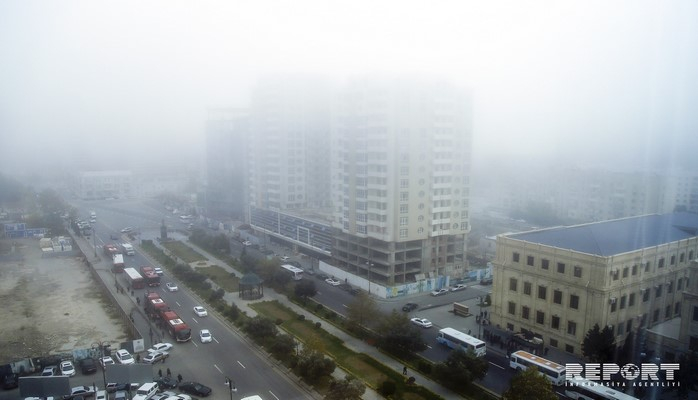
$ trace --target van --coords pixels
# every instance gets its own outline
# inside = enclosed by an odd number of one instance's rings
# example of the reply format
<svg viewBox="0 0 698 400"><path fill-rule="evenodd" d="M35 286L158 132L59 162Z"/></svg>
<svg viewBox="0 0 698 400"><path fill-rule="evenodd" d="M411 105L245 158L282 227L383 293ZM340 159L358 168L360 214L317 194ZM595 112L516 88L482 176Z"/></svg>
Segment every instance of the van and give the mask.
<svg viewBox="0 0 698 400"><path fill-rule="evenodd" d="M135 395L131 400L146 400L151 398L157 393L158 389L158 384L154 382L149 382L151 383L146 383L141 386L137 390Z"/></svg>

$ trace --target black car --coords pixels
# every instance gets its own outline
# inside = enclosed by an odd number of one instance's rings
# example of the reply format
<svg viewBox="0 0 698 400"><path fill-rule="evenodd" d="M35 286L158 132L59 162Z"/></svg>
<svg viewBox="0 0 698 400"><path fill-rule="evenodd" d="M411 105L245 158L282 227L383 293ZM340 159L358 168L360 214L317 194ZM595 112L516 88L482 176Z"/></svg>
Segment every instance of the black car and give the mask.
<svg viewBox="0 0 698 400"><path fill-rule="evenodd" d="M97 370L97 364L94 359L88 358L87 359L81 360L79 363L81 370L82 373L86 375L89 374L95 373Z"/></svg>
<svg viewBox="0 0 698 400"><path fill-rule="evenodd" d="M164 377L159 377L154 379L153 381L157 383L160 389L164 390L169 389L174 389L178 386L179 382L178 381L175 377L167 376L162 376Z"/></svg>
<svg viewBox="0 0 698 400"><path fill-rule="evenodd" d="M14 373L9 373L4 376L2 380L3 388L7 390L17 388L18 386L18 375Z"/></svg>
<svg viewBox="0 0 698 400"><path fill-rule="evenodd" d="M402 307L402 311L407 312L414 310L418 307L418 304L414 303L407 303Z"/></svg>
<svg viewBox="0 0 698 400"><path fill-rule="evenodd" d="M212 389L208 387L197 382L184 382L179 385L179 390L186 393L193 395L204 397L208 396L212 393Z"/></svg>
<svg viewBox="0 0 698 400"><path fill-rule="evenodd" d="M323 281L328 278L330 277L325 274L319 274L315 275L315 279L316 278L320 280L324 280Z"/></svg>
<svg viewBox="0 0 698 400"><path fill-rule="evenodd" d="M481 286L482 285L491 285L493 283L493 279L491 278L485 278L480 281Z"/></svg>

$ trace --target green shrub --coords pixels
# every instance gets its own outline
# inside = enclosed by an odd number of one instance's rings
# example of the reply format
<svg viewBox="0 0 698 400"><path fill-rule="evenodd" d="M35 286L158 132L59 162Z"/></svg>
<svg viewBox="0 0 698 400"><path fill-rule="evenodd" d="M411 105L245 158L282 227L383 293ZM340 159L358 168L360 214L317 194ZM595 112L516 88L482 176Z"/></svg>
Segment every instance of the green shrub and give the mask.
<svg viewBox="0 0 698 400"><path fill-rule="evenodd" d="M393 395L396 391L396 383L391 380L387 380L382 382L378 389L379 393L384 396L387 397Z"/></svg>
<svg viewBox="0 0 698 400"><path fill-rule="evenodd" d="M418 364L418 370L423 373L428 374L426 375L431 374L432 368L432 363L422 360L420 360Z"/></svg>
<svg viewBox="0 0 698 400"><path fill-rule="evenodd" d="M315 327L316 329L320 329L321 328L321 324L319 321L315 323Z"/></svg>
<svg viewBox="0 0 698 400"><path fill-rule="evenodd" d="M306 317L305 316L304 314L298 314L298 318L300 321L304 321Z"/></svg>

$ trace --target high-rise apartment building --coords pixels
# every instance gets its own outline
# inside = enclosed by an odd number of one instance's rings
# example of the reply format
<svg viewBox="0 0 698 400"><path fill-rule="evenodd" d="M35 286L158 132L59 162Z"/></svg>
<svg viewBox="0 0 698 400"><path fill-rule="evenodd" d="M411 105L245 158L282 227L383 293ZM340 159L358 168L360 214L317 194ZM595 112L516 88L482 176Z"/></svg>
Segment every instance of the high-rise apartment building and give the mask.
<svg viewBox="0 0 698 400"><path fill-rule="evenodd" d="M625 340L629 332L653 327L679 316L681 312L682 293L689 285L689 263L698 256L698 215L687 213L649 215L566 227L559 227L497 236L496 255L493 265L493 277L491 324L512 332L527 332L542 339L546 346L558 348L581 356L581 344L587 332L597 324L601 327L610 326L619 345Z"/></svg>
<svg viewBox="0 0 698 400"><path fill-rule="evenodd" d="M336 267L386 286L417 281L429 277L461 275L465 270L466 237L469 231L469 200L472 127L472 106L469 92L445 83L407 80L354 80L335 97L332 122L332 193L334 234L332 256Z"/></svg>
<svg viewBox="0 0 698 400"><path fill-rule="evenodd" d="M246 171L248 138L249 134L249 119L247 110L230 108L210 108L208 112L208 117L206 123L206 173L205 204L209 215L224 218L243 220L245 216Z"/></svg>

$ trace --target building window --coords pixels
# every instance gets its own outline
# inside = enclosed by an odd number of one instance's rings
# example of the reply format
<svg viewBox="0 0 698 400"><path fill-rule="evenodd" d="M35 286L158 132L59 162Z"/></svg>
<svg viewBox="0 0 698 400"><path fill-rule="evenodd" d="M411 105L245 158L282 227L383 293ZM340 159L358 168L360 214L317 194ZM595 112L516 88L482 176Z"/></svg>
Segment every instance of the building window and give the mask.
<svg viewBox="0 0 698 400"><path fill-rule="evenodd" d="M623 278L627 278L629 275L629 269L628 267L624 267L622 272L622 276Z"/></svg>
<svg viewBox="0 0 698 400"><path fill-rule="evenodd" d="M673 282L669 282L668 284L667 282L667 291L668 293L672 293L673 291Z"/></svg>
<svg viewBox="0 0 698 400"><path fill-rule="evenodd" d="M663 268L665 263L665 259L663 257L658 260L658 268Z"/></svg>
<svg viewBox="0 0 698 400"><path fill-rule="evenodd" d="M551 321L551 328L557 330L561 329L560 328L560 318L557 316L552 316Z"/></svg>
<svg viewBox="0 0 698 400"><path fill-rule="evenodd" d="M627 300L626 295L622 295L620 299L620 309L624 309L626 306L626 302Z"/></svg>
<svg viewBox="0 0 698 400"><path fill-rule="evenodd" d="M520 254L517 252L513 252L513 262L517 262L517 263L519 262Z"/></svg>
<svg viewBox="0 0 698 400"><path fill-rule="evenodd" d="M524 282L524 294L530 296L532 291L532 284L529 282Z"/></svg>
<svg viewBox="0 0 698 400"><path fill-rule="evenodd" d="M572 354L574 353L574 346L567 344L565 346L565 351Z"/></svg>
<svg viewBox="0 0 698 400"><path fill-rule="evenodd" d="M405 189L409 187L409 180L407 179L401 179L400 182L400 188Z"/></svg>
<svg viewBox="0 0 698 400"><path fill-rule="evenodd" d="M611 312L615 312L616 310L617 305L616 298L611 298L610 300Z"/></svg>
<svg viewBox="0 0 698 400"><path fill-rule="evenodd" d="M408 204L400 204L400 213L403 214L408 213Z"/></svg>
<svg viewBox="0 0 698 400"><path fill-rule="evenodd" d="M400 192L400 201L408 201L409 199L409 197L408 192Z"/></svg>
<svg viewBox="0 0 698 400"><path fill-rule="evenodd" d="M636 293L632 293L630 295L629 293L628 303L628 307L630 307L634 306L635 302Z"/></svg>
<svg viewBox="0 0 698 400"><path fill-rule="evenodd" d="M694 251L692 250L689 251L689 255L688 259L690 260L693 260L694 256Z"/></svg>
<svg viewBox="0 0 698 400"><path fill-rule="evenodd" d="M541 265L542 269L547 270L549 269L549 265L550 261L547 259L542 259L542 263Z"/></svg>
<svg viewBox="0 0 698 400"><path fill-rule="evenodd" d="M689 350L692 351L698 351L698 337L691 336L689 340Z"/></svg>
<svg viewBox="0 0 698 400"><path fill-rule="evenodd" d="M659 314L660 310L659 309L655 309L653 312L653 322L657 322L659 318ZM694 312L694 316L695 318L695 314Z"/></svg>
<svg viewBox="0 0 698 400"><path fill-rule="evenodd" d="M656 294L655 295L656 298L661 297L662 293L662 287L661 285L657 285L655 289Z"/></svg>
<svg viewBox="0 0 698 400"><path fill-rule="evenodd" d="M508 313L512 315L515 315L516 313L516 304L513 302L508 302Z"/></svg>
<svg viewBox="0 0 698 400"><path fill-rule="evenodd" d="M550 346L555 347L557 348L558 346L558 341L555 339L551 338L550 341Z"/></svg>
<svg viewBox="0 0 698 400"><path fill-rule="evenodd" d="M560 273L565 273L565 264L563 263L557 263L557 272Z"/></svg>
<svg viewBox="0 0 698 400"><path fill-rule="evenodd" d="M665 319L670 317L671 315L671 305L667 305L665 308Z"/></svg>
<svg viewBox="0 0 698 400"><path fill-rule="evenodd" d="M400 175L405 176L409 175L409 167L405 166L401 166L400 169Z"/></svg>
<svg viewBox="0 0 698 400"><path fill-rule="evenodd" d="M536 314L536 323L541 324L541 325L544 324L545 313L541 311L537 311Z"/></svg>
<svg viewBox="0 0 698 400"><path fill-rule="evenodd" d="M567 328L567 333L570 335L576 335L576 323L572 321L568 321Z"/></svg>
<svg viewBox="0 0 698 400"><path fill-rule="evenodd" d="M644 268L644 272L648 273L649 271L650 273L650 263L648 260L645 264Z"/></svg>
<svg viewBox="0 0 698 400"><path fill-rule="evenodd" d="M698 321L698 306L694 306L693 311L693 321Z"/></svg>
<svg viewBox="0 0 698 400"><path fill-rule="evenodd" d="M544 286L539 286L538 289L538 298L544 300L546 299L547 292L547 288Z"/></svg>
<svg viewBox="0 0 698 400"><path fill-rule="evenodd" d="M528 320L530 317L530 308L526 306L523 306L522 309L522 318Z"/></svg>
<svg viewBox="0 0 698 400"><path fill-rule="evenodd" d="M670 264L671 266L675 265L676 261L676 256L674 255L673 254L670 258Z"/></svg>
<svg viewBox="0 0 698 400"><path fill-rule="evenodd" d="M574 309L578 309L579 305L579 296L575 295L570 295L570 308Z"/></svg>
<svg viewBox="0 0 698 400"><path fill-rule="evenodd" d="M534 266L534 257L532 256L527 256L527 265L530 266Z"/></svg>
<svg viewBox="0 0 698 400"><path fill-rule="evenodd" d="M680 314L681 304L680 302L676 302L675 305L674 309L674 313L675 315L679 315Z"/></svg>
<svg viewBox="0 0 698 400"><path fill-rule="evenodd" d="M400 226L406 226L408 223L408 217L400 217L399 222Z"/></svg>
<svg viewBox="0 0 698 400"><path fill-rule="evenodd" d="M642 293L643 302L645 302L649 301L650 293L649 289L642 289L641 293Z"/></svg>
<svg viewBox="0 0 698 400"><path fill-rule="evenodd" d="M633 276L637 275L638 271L638 265L636 264L632 266L632 272L631 272Z"/></svg>
<svg viewBox="0 0 698 400"><path fill-rule="evenodd" d="M631 332L633 323L633 321L632 319L628 319L626 323L626 332Z"/></svg>
<svg viewBox="0 0 698 400"><path fill-rule="evenodd" d="M553 295L553 302L556 304L562 304L562 292L558 290L554 290Z"/></svg>
<svg viewBox="0 0 698 400"><path fill-rule="evenodd" d="M510 291L517 291L517 279L515 278L510 278Z"/></svg>
<svg viewBox="0 0 698 400"><path fill-rule="evenodd" d="M624 332L624 325L621 323L622 324L618 324L618 335L620 335L624 334L625 330Z"/></svg>
<svg viewBox="0 0 698 400"><path fill-rule="evenodd" d="M408 235L408 230L406 229L401 229L400 228L399 233L400 238L406 238Z"/></svg>
<svg viewBox="0 0 698 400"><path fill-rule="evenodd" d="M681 252L683 253L680 253L679 258L679 262L682 263L684 262L685 258L685 253Z"/></svg>
<svg viewBox="0 0 698 400"><path fill-rule="evenodd" d="M677 282L677 290L680 291L682 290L683 280L682 278L679 278Z"/></svg>
<svg viewBox="0 0 698 400"><path fill-rule="evenodd" d="M575 266L574 269L574 277L582 278L582 267L578 266Z"/></svg>

